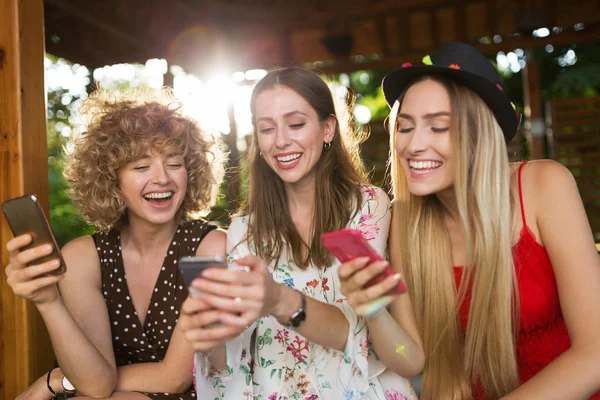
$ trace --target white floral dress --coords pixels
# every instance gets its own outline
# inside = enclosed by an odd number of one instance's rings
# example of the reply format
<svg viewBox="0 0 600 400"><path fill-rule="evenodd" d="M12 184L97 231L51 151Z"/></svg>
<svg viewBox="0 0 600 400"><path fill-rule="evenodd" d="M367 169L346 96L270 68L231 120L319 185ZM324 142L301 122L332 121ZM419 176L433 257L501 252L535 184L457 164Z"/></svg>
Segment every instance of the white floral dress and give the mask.
<svg viewBox="0 0 600 400"><path fill-rule="evenodd" d="M209 370L206 377L200 373L196 374L196 390L201 399L254 400L279 400L300 399L304 400L349 399L409 400L417 398L409 381L387 370L370 349L365 321L355 313L341 293L338 275L339 262L324 270L313 267L303 270L297 267L284 251L278 262L271 265L273 280L294 288L315 299L338 307L345 314L350 326L345 352L341 352L310 342L292 329L281 325L274 317L268 316L261 318L251 325L237 338L227 343L227 370L221 371L202 365L206 358L198 354L196 358L196 371ZM360 230L371 246L381 254L385 254L391 216L391 208L388 196L379 188L362 185L363 203L360 211L347 227ZM244 242L237 246L247 233L247 217L238 217L233 220L228 231L227 251L230 264L233 257L251 254L254 246ZM252 341L253 332L255 342L253 347Z"/></svg>

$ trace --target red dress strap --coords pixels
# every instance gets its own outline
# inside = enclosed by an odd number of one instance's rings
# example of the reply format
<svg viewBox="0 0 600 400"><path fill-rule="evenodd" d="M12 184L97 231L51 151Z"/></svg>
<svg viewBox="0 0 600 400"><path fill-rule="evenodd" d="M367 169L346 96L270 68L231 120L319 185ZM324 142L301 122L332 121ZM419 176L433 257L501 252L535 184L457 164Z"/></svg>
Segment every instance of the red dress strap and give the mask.
<svg viewBox="0 0 600 400"><path fill-rule="evenodd" d="M528 161L525 161L520 164L518 172L518 179L519 195L521 211L522 216L523 226L527 227L526 220L524 209L524 205L522 191L522 170L525 165Z"/></svg>

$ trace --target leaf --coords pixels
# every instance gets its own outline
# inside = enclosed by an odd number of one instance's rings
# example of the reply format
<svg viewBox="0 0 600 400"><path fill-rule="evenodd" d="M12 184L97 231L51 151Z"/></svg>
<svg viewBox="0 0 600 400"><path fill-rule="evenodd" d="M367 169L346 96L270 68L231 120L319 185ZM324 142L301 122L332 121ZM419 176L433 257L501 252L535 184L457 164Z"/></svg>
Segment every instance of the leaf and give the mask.
<svg viewBox="0 0 600 400"><path fill-rule="evenodd" d="M263 335L263 336L267 336L271 334L272 330L271 328L268 328Z"/></svg>
<svg viewBox="0 0 600 400"><path fill-rule="evenodd" d="M251 383L251 376L249 373L247 376L246 374L246 378L245 380L247 385L250 385Z"/></svg>
<svg viewBox="0 0 600 400"><path fill-rule="evenodd" d="M272 368L270 375L270 379L272 379L274 375L277 370L275 367L273 370Z"/></svg>
<svg viewBox="0 0 600 400"><path fill-rule="evenodd" d="M331 386L329 382L327 381L326 381L322 384L322 388L326 388L331 389Z"/></svg>
<svg viewBox="0 0 600 400"><path fill-rule="evenodd" d="M244 365L242 365L241 367L240 365L240 370L246 374L250 375L250 370L248 366Z"/></svg>

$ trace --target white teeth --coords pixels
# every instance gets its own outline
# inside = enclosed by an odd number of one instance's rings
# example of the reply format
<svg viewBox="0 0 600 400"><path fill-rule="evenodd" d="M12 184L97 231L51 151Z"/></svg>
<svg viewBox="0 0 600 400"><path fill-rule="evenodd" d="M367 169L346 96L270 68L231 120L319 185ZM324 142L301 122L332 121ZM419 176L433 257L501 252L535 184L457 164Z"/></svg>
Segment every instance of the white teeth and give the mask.
<svg viewBox="0 0 600 400"><path fill-rule="evenodd" d="M173 192L163 192L161 193L151 193L144 195L144 198L149 199L162 199L171 197L173 194Z"/></svg>
<svg viewBox="0 0 600 400"><path fill-rule="evenodd" d="M301 157L302 154L300 153L296 153L298 154L294 154L280 157L276 157L278 161L284 163L288 163L296 160Z"/></svg>
<svg viewBox="0 0 600 400"><path fill-rule="evenodd" d="M432 170L437 168L441 166L442 164L441 162L433 161L420 161L410 160L409 163L410 168L414 170Z"/></svg>

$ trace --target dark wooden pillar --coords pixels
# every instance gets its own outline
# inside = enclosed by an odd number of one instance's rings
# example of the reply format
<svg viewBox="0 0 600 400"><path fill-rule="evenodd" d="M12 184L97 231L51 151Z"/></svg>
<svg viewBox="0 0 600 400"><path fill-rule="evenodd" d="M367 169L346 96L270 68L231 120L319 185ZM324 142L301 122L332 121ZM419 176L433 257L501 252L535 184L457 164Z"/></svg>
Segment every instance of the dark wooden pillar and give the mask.
<svg viewBox="0 0 600 400"><path fill-rule="evenodd" d="M541 84L539 70L539 65L535 57L533 50L530 49L526 51L526 66L522 73L524 96L524 107L526 135L531 159L538 159L547 157L546 153L545 138L546 128L542 111Z"/></svg>

